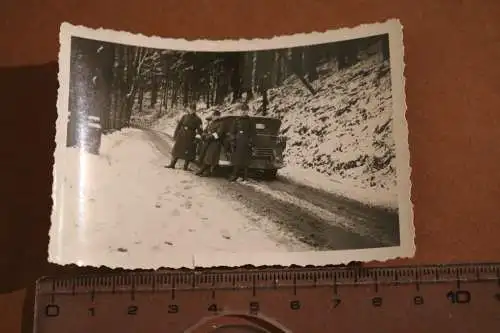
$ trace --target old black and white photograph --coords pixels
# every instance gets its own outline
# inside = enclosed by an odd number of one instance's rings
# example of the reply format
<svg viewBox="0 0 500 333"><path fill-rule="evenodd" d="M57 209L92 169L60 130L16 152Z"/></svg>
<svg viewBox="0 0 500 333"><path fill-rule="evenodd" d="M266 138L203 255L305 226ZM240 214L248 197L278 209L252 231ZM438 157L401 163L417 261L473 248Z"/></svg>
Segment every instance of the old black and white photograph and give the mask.
<svg viewBox="0 0 500 333"><path fill-rule="evenodd" d="M412 257L415 251L407 124L406 117L403 32L400 21L393 19L380 23L371 23L344 29L253 39L189 40L140 35L129 32L90 28L63 23L60 32L58 111L54 173L52 223L50 231L49 261L54 263L145 269L255 265L324 265Z"/></svg>

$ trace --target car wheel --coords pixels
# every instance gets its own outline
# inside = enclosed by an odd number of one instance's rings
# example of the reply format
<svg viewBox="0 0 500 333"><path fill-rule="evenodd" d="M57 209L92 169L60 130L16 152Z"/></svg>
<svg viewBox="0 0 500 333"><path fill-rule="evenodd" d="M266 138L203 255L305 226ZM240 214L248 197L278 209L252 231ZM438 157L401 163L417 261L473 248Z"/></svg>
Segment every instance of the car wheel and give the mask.
<svg viewBox="0 0 500 333"><path fill-rule="evenodd" d="M277 169L273 169L269 170L264 170L264 178L267 180L272 180L276 179L277 175Z"/></svg>

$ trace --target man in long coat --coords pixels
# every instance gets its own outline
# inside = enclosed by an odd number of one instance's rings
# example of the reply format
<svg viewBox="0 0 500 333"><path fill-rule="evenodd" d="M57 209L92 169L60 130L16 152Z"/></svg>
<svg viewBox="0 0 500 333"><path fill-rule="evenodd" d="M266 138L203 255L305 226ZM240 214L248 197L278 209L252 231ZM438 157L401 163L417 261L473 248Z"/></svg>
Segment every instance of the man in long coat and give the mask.
<svg viewBox="0 0 500 333"><path fill-rule="evenodd" d="M242 104L240 111L240 117L236 119L229 131L232 143L231 161L233 165L233 171L229 179L231 181L237 180L241 171L243 171L243 175L242 179L245 180L248 176L248 168L251 162L253 146L252 140L255 135L255 128L248 114L249 108L247 104Z"/></svg>
<svg viewBox="0 0 500 333"><path fill-rule="evenodd" d="M184 114L179 121L174 132L174 137L175 143L172 150L172 159L170 164L165 167L174 169L178 159L184 159L184 170L188 170L189 164L191 162L195 159L196 153L196 135L201 135L202 129L202 121L196 113L196 105L191 105L187 114Z"/></svg>
<svg viewBox="0 0 500 333"><path fill-rule="evenodd" d="M206 119L206 123L205 128L204 128L200 137L201 141L199 145L198 146L198 153L197 151L198 159L198 163L202 163L204 154L208 145L208 141L203 139L206 135L207 134L210 127L213 117L214 116L210 115L205 118Z"/></svg>
<svg viewBox="0 0 500 333"><path fill-rule="evenodd" d="M220 117L220 112L216 110L213 114L211 123L207 127L203 136L204 143L203 148L200 155L200 160L201 168L196 174L200 176L208 175L212 175L218 165L223 141L225 137L225 132L222 123L214 121Z"/></svg>

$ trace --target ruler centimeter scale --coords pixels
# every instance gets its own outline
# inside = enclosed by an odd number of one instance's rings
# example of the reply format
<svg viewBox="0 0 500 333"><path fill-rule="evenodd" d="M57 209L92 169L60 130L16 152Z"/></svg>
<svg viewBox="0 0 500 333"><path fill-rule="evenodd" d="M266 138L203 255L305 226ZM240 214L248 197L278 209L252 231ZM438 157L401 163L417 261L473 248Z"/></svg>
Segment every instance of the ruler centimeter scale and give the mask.
<svg viewBox="0 0 500 333"><path fill-rule="evenodd" d="M372 332L487 332L500 331L500 263L481 264L361 268L322 268L229 270L219 271L167 271L42 278L37 282L34 333L49 333L70 332L74 333L143 332L153 333L180 332L204 333L209 332L301 332L305 333L326 332L359 332L366 329Z"/></svg>

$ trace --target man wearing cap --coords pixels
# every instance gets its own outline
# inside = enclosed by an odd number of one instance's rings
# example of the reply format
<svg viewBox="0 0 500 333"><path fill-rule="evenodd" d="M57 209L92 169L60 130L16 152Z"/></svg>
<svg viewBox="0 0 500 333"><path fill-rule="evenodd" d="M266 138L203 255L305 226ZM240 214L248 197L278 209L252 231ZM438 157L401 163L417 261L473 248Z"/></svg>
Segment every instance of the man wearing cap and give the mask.
<svg viewBox="0 0 500 333"><path fill-rule="evenodd" d="M222 123L213 121L217 120L220 116L220 111L215 110L212 115L212 121L207 127L203 136L204 144L204 149L200 155L200 162L201 166L200 170L195 174L199 176L212 175L215 169L218 165L220 155L221 151L222 143L224 139L225 132Z"/></svg>
<svg viewBox="0 0 500 333"><path fill-rule="evenodd" d="M196 113L196 104L191 104L186 114L183 115L178 123L174 132L174 137L175 143L172 150L172 159L170 164L165 167L174 169L178 159L184 159L184 170L188 170L189 164L191 162L195 159L196 151L196 141L195 139L197 135L201 135L202 129L202 121Z"/></svg>

